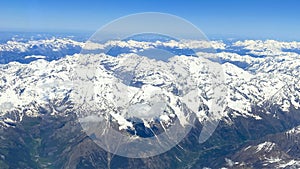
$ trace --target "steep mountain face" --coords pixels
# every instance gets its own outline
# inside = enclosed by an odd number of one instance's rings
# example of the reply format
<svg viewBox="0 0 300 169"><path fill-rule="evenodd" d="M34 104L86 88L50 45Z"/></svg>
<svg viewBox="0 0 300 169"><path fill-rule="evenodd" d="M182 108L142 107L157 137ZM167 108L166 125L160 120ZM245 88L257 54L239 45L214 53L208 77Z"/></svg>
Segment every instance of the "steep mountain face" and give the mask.
<svg viewBox="0 0 300 169"><path fill-rule="evenodd" d="M300 68L299 55L294 50L298 49L297 43L277 43L272 47L273 41L260 42L250 41L240 41L228 46L221 42L214 42L213 47L221 51L217 53L198 52L198 56L205 58L220 58L222 71L219 75L225 79L217 85L226 86L226 93L221 94L227 99L219 102L225 110L217 113L209 113L214 96L211 91L213 74L209 69L210 64L218 64L208 60L185 56L174 56L167 64L161 61L144 57L131 53L127 53L113 57L104 54L86 55L78 54L51 61L41 59L25 64L14 62L0 65L0 128L0 167L5 168L203 168L207 167L212 168L291 168L299 166L299 148L298 144L300 119L300 85L299 80ZM141 138L165 132L177 119L181 126L193 122L189 132L180 143L169 151L157 156L139 159L122 157L108 152L97 145L89 135L85 127L80 125L80 120L98 116L100 111L101 117L109 117L112 126L116 129ZM195 82L198 93L197 110L192 113L196 119L190 119L187 112L180 111L179 107L185 107L183 93L189 93ZM134 104L139 103L153 105L152 97L166 98L167 108L161 113L149 110L146 105L143 110L132 108L130 112L123 111L131 98L130 103ZM150 42L144 43L131 40L127 42L111 42L105 46L115 45L127 48L132 51L150 48L156 45L162 46L162 42ZM198 138L207 121L213 119L220 120L219 125L207 141L200 144ZM163 46L181 47L178 41L164 42ZM191 48L199 49L199 42L189 42ZM94 44L92 50L105 47ZM147 109L147 113L140 113ZM237 46L241 49L238 53ZM188 97L193 98L194 94Z"/></svg>
<svg viewBox="0 0 300 169"><path fill-rule="evenodd" d="M269 135L258 140L250 142L239 150L231 155L231 159L226 159L227 165L231 168L249 167L250 168L299 168L300 166L299 151L299 126L285 132Z"/></svg>

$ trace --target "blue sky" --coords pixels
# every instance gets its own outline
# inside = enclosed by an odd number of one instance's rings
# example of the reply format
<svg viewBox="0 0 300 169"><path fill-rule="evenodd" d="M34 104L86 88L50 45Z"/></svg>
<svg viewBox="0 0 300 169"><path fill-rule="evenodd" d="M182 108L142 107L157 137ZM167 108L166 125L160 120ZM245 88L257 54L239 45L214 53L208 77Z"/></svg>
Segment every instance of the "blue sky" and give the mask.
<svg viewBox="0 0 300 169"><path fill-rule="evenodd" d="M53 31L57 32L62 31L87 31L94 32L102 26L107 23L122 16L142 12L160 12L173 14L188 20L194 24L210 37L214 36L235 37L265 38L280 39L293 39L300 40L300 14L299 9L300 5L300 1L296 0L235 0L237 1L223 0L218 1L210 0L188 0L176 1L150 0L146 1L140 0L106 1L97 0L83 1L41 0L29 0L25 1L21 0L2 0L0 3L0 30L13 31Z"/></svg>

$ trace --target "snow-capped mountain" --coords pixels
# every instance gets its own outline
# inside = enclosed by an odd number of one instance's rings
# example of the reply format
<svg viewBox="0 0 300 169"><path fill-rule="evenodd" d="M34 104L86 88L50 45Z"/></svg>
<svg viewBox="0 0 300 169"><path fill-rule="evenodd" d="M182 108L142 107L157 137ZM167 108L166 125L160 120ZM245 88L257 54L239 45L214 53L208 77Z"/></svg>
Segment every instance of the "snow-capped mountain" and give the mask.
<svg viewBox="0 0 300 169"><path fill-rule="evenodd" d="M268 56L261 58L252 57L248 55L242 56L235 53L222 52L214 54L200 52L199 56L212 56L227 60L241 62L246 62L249 66L245 69L240 68L232 63L226 62L222 65L228 92L227 100L229 108L233 110L233 116L248 116L260 119L259 115L252 114L252 105L263 105L271 103L281 105L283 111L287 111L292 107L299 109L299 81L300 63L298 62L299 56L297 53L285 52L279 56ZM88 57L77 54L73 56L68 56L59 60L50 62L43 60L39 60L26 64L22 64L15 62L1 65L1 106L2 114L15 109L25 109L26 105L29 105L35 102L40 105L49 103L55 100L61 100L70 95L73 85L72 75L80 57ZM176 70L183 70L184 67L190 68L190 76L194 79L201 81L203 96L205 95L204 83L207 78L204 71L200 71L204 67L197 67L197 61L192 57L179 56L171 61L170 66L166 66L161 62L149 59L144 59L137 68L134 61L140 57L129 54L124 54L119 57L112 57L101 55L90 57L91 60L101 65L95 77L94 83L98 86L108 85L108 83L115 84L114 80L109 81L104 79L111 79L115 76L126 76L120 73L127 71L121 69L135 70L134 78L131 85L146 84L168 88L168 90L179 90L175 87L176 81ZM123 43L123 46L129 46L145 49L149 48L151 42L146 42L141 46L141 42L131 41ZM20 50L25 46L32 46L31 42L30 44L12 45L16 48ZM101 101L102 92L108 90L99 88L97 95ZM170 46L171 43L177 47L180 47L179 43L171 42L167 42L164 46ZM103 46L110 46L114 44L122 46L120 42L111 42ZM57 40L49 40L58 44L63 41ZM225 112L221 116L227 116L229 112ZM181 68L175 66L176 60ZM154 42L154 46L162 42ZM66 41L75 44L73 41ZM115 72L115 75L108 74ZM41 44L45 45L44 40ZM241 43L236 42L234 45ZM180 80L186 79L182 77ZM206 100L202 97L201 99Z"/></svg>
<svg viewBox="0 0 300 169"><path fill-rule="evenodd" d="M50 61L57 60L66 56L67 55L72 55L76 53L80 53L80 51L84 43L80 42L67 38L57 38L53 37L48 39L41 39L17 40L8 40L7 42L0 44L0 63L4 64L15 61L22 63L29 63L40 58Z"/></svg>
<svg viewBox="0 0 300 169"><path fill-rule="evenodd" d="M35 61L28 64L22 64L14 62L5 65L1 65L2 78L1 79L1 111L3 120L3 124L7 125L22 120L23 116L38 116L47 113L53 115L60 115L64 116L68 111L74 111L74 109L66 110L71 107L84 110L82 116L87 116L86 113L98 110L97 113L102 112L110 113L118 122L121 128L133 126L124 116L132 117L128 113L120 110L125 109L125 105L139 103L155 104L146 102L154 96L159 98L155 98L163 102L168 102L171 110L165 114L157 114L151 118L158 118L167 122L176 116L182 124L187 123L181 111L179 102L184 102L184 97L191 99L198 96L199 100L196 103L205 107L209 107L215 99L213 98L214 93L208 93L212 85L210 78L211 75L207 64L202 64L203 60L193 57L179 56L172 58L168 64L134 54L125 54L118 57L112 57L104 54L96 55L79 55L69 56L57 61L48 62L44 60ZM204 109L198 112L197 107L193 110L201 120L203 122L209 113ZM193 90L201 92L199 96L188 93ZM84 61L91 61L91 65L81 62L81 58L85 58ZM131 71L135 71L131 78L127 78ZM81 87L91 87L92 89L85 90ZM116 114L113 112L114 108L120 111ZM93 93L85 95L83 93L89 91ZM214 119L221 119L222 113L220 115ZM148 122L145 121L145 126L149 126ZM83 100L90 100L87 102L80 102ZM126 90L126 92L121 92L118 90ZM117 107L111 108L111 104ZM132 115L138 117L137 113ZM151 116L146 114L141 116ZM76 114L80 117L81 113ZM130 103L126 102L130 99Z"/></svg>
<svg viewBox="0 0 300 169"><path fill-rule="evenodd" d="M299 148L298 150L299 145L298 141L300 132L299 131L299 126L285 132L272 135L265 137L258 141L254 141L245 146L229 158L226 159L227 165L225 165L229 168L253 167L254 168L300 168Z"/></svg>
<svg viewBox="0 0 300 169"><path fill-rule="evenodd" d="M210 166L201 159L203 154L196 154L194 168L222 166L227 167L267 167L287 168L293 166L299 166L299 159L293 146L298 137L298 128L300 121L299 111L300 107L300 56L298 51L300 47L298 42L259 41L248 40L229 43L214 41L210 44L193 41L177 41L171 40L166 42L158 41L144 42L135 40L119 41L111 41L104 44L91 44L85 47L84 43L68 39L51 39L25 42L17 42L9 41L1 45L1 58L6 58L4 54L8 51L16 53L16 58L10 58L2 62L0 66L0 118L1 130L10 131L24 125L30 119L40 118L48 125L61 126L48 119L55 118L68 118L75 114L83 122L95 120L99 117L109 118L118 129L140 137L152 136L147 130L156 127L158 134L169 127L178 119L181 126L187 126L193 121L190 134L179 146L184 147L187 153L192 152L189 146L197 144L193 139L199 136L200 131L207 121L220 120L220 124L213 135L211 141L197 147L201 152L211 147L212 154L217 153L216 158L223 159ZM165 61L142 56L140 52L154 48L160 48L172 53L173 57ZM31 52L37 46L56 52L63 53L76 48L75 52L51 60L47 54ZM115 52L113 56L106 54L73 54L79 53L81 49L92 51L102 50L118 46L113 50L127 49ZM189 159L177 152L175 148L176 161L181 162ZM199 57L184 54L187 44ZM291 144L288 148L284 147L281 142L275 140L283 137ZM219 145L225 150L231 149L225 156L217 151ZM194 120L188 116L191 111L198 120ZM136 123L138 122L146 127L141 130ZM22 59L32 59L25 63ZM274 134L270 137L264 137L268 134ZM65 152L72 153L66 147ZM209 48L214 50L208 51L203 50ZM225 146L232 144L234 148ZM256 142L248 143L249 139ZM157 108L151 109L157 103ZM211 105L220 105L217 108ZM195 99L192 103L187 101ZM3 156L9 158L7 153ZM167 157L161 156L167 161Z"/></svg>

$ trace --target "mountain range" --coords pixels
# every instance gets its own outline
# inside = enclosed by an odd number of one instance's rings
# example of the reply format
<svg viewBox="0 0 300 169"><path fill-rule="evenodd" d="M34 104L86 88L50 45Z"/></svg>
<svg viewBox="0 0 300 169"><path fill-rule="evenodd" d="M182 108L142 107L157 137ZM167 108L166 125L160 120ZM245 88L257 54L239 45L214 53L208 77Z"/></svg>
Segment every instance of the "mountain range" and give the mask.
<svg viewBox="0 0 300 169"><path fill-rule="evenodd" d="M250 40L226 42L219 40L209 42L188 40L144 41L129 39L121 41L109 41L104 44L86 43L67 38L52 38L26 41L10 40L0 44L0 167L5 168L197 168L300 168L299 128L300 124L300 42L283 42L272 40ZM98 145L92 135L93 130L83 124L91 118L102 124L99 130L104 131L108 125L94 117L104 118L116 130L131 137L144 138L156 136L177 125L188 131L178 138L178 143L168 151L152 157L138 158L122 156L122 149L115 154ZM172 57L162 60L142 56L144 50L157 49L168 51ZM208 122L215 122L208 131L211 135L199 144L199 139L204 133ZM165 107L163 111L156 109L152 110L148 105L154 105L159 100L165 100L158 104L158 108ZM109 48L113 49L106 53L96 53ZM194 103L186 103L190 98L195 99ZM140 105L139 109L129 105ZM90 53L85 53L81 51L97 51ZM188 95L195 90L196 94ZM147 153L155 153L154 149ZM100 138L104 135L95 135Z"/></svg>

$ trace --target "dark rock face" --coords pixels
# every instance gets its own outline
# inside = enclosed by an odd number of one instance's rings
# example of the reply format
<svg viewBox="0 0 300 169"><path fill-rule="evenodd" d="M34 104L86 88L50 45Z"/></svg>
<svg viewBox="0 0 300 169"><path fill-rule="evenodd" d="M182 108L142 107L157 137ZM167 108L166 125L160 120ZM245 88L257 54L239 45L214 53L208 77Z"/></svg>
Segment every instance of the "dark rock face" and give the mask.
<svg viewBox="0 0 300 169"><path fill-rule="evenodd" d="M299 143L300 133L282 132L283 133L271 134L269 135L257 140L251 141L244 145L235 152L232 153L229 157L235 164L229 167L232 168L246 167L251 168L278 168L280 165L283 168L299 168L299 163L293 163L293 161L300 161L299 154L300 154ZM286 165L289 163L291 165Z"/></svg>
<svg viewBox="0 0 300 169"><path fill-rule="evenodd" d="M289 112L281 112L279 108L275 105L268 111L277 113L277 115L271 114L266 114L264 109L259 107L255 107L253 114L257 114L263 118L260 120L242 117L232 118L232 123L226 123L225 120L221 121L218 127L209 140L202 144L198 144L198 137L201 131L202 125L197 121L190 132L180 144L165 153L155 157L140 159L132 159L115 155L108 153L102 149L89 138L83 131L75 116L71 114L63 117L59 116L52 116L46 113L38 117L30 117L24 116L22 121L9 127L1 127L0 134L0 164L1 168L61 168L80 169L107 168L115 169L138 168L146 169L177 168L194 168L196 169L205 167L216 168L224 167L231 168L277 168L279 164L287 163L292 160L299 160L300 156L300 152L299 133L293 133L287 134L286 131L300 125L300 111L295 109ZM278 162L273 162L276 158Z"/></svg>

